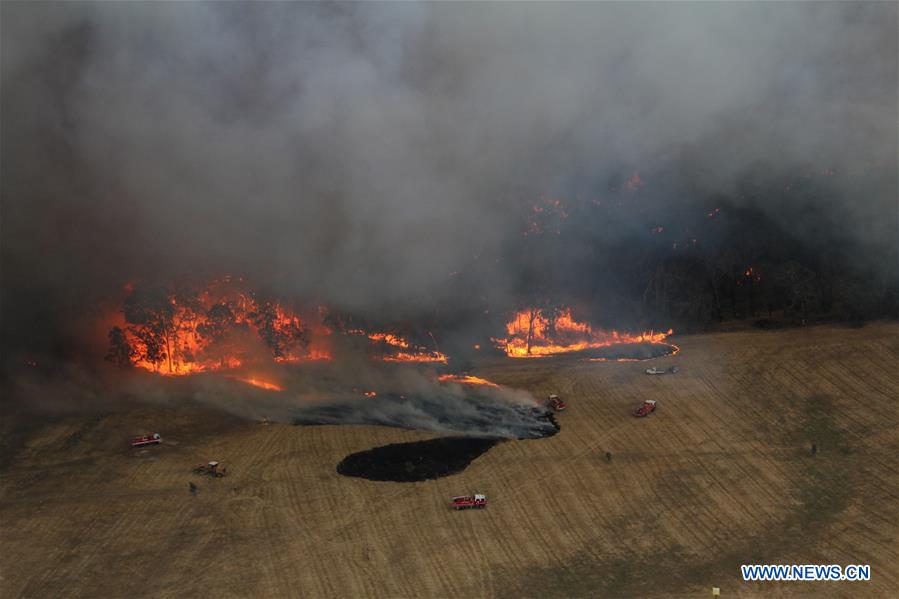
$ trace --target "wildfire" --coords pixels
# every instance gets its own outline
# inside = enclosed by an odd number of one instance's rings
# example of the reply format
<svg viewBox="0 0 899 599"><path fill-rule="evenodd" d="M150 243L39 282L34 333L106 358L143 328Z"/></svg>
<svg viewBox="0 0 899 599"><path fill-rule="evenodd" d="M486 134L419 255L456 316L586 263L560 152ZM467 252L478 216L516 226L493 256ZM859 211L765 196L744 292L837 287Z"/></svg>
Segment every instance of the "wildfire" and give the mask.
<svg viewBox="0 0 899 599"><path fill-rule="evenodd" d="M626 188L630 191L636 191L643 187L645 184L641 178L638 171L634 171L631 177L627 180L625 184Z"/></svg>
<svg viewBox="0 0 899 599"><path fill-rule="evenodd" d="M750 265L744 272L744 276L748 279L750 279L756 282L761 282L761 275L755 272L755 270Z"/></svg>
<svg viewBox="0 0 899 599"><path fill-rule="evenodd" d="M264 389L274 391L283 391L283 388L278 385L274 383L255 378L246 378L234 376L229 378L242 382Z"/></svg>
<svg viewBox="0 0 899 599"><path fill-rule="evenodd" d="M261 298L244 288L242 279L223 278L200 289L146 289L129 282L123 289L126 294L121 310L109 318L109 351L107 359L120 365L137 367L165 375L186 375L201 372L235 369L249 364L270 361L281 363L307 362L332 359L330 337L336 334L360 334L366 337L374 351L372 358L395 362L447 362L447 356L435 349L431 350L413 344L397 334L351 330L335 331L322 323L328 314L325 308L303 310L275 300Z"/></svg>
<svg viewBox="0 0 899 599"><path fill-rule="evenodd" d="M357 329L348 332L363 335L386 350L380 357L381 360L391 362L447 363L448 357L437 350L429 350L425 348L413 346L408 340L393 333L369 333Z"/></svg>
<svg viewBox="0 0 899 599"><path fill-rule="evenodd" d="M503 339L493 339L500 349L504 350L507 356L517 358L531 358L580 351L619 344L636 343L661 343L674 331L660 332L650 331L636 334L613 331L594 331L588 323L578 322L572 317L570 307L550 312L538 309L523 310L515 314L506 326L508 336Z"/></svg>
<svg viewBox="0 0 899 599"><path fill-rule="evenodd" d="M492 387L499 387L499 385L488 380L478 377L467 375L461 375L446 374L437 376L440 382L452 382L462 384L487 386Z"/></svg>
<svg viewBox="0 0 899 599"><path fill-rule="evenodd" d="M561 200L554 198L541 198L541 204L532 204L532 213L528 221L525 230L521 232L524 236L541 235L547 232L551 232L557 235L561 233L560 226L560 222L568 218L569 214Z"/></svg>

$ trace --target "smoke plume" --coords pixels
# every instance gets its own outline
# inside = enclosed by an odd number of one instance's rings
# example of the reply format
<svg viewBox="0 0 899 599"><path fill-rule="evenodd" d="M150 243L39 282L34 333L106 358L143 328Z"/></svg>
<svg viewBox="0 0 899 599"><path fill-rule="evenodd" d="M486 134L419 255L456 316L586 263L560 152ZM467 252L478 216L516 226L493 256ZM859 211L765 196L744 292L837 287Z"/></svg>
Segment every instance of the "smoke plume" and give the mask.
<svg viewBox="0 0 899 599"><path fill-rule="evenodd" d="M896 277L897 9L896 3L430 3L2 3L2 337L6 356L51 355L68 360L85 356L88 325L128 281L200 280L226 273L251 277L262 290L358 313L413 320L452 304L452 322L464 329L467 315L506 308L537 287L581 299L610 319L624 319L643 286L626 278L643 266L611 263L659 246L667 251L696 237L710 249L732 243L736 235L705 232L706 212L722 204L729 215L748 215L781 234L783 251L812 254L832 245L838 259L872 280ZM538 254L522 250L529 215L559 197L566 217L543 227ZM803 171L815 182L806 195L791 195L784 180Z"/></svg>

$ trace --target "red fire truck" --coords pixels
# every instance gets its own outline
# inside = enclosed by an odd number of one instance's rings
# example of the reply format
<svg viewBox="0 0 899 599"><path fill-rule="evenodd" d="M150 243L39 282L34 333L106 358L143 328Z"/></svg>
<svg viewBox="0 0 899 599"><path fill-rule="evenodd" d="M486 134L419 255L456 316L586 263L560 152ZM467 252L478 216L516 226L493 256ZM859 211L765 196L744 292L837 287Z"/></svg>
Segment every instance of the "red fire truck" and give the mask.
<svg viewBox="0 0 899 599"><path fill-rule="evenodd" d="M469 509L482 509L486 507L487 503L487 497L483 494L475 494L473 495L456 496L452 498L451 507L456 510Z"/></svg>
<svg viewBox="0 0 899 599"><path fill-rule="evenodd" d="M634 416L639 417L646 417L656 409L656 400L644 400L643 404L634 412Z"/></svg>
<svg viewBox="0 0 899 599"><path fill-rule="evenodd" d="M547 405L555 411L558 412L564 411L568 405L557 395L553 394L548 397Z"/></svg>
<svg viewBox="0 0 899 599"><path fill-rule="evenodd" d="M149 434L133 438L131 441L131 447L142 447L150 445L161 444L162 440L160 434L156 433Z"/></svg>

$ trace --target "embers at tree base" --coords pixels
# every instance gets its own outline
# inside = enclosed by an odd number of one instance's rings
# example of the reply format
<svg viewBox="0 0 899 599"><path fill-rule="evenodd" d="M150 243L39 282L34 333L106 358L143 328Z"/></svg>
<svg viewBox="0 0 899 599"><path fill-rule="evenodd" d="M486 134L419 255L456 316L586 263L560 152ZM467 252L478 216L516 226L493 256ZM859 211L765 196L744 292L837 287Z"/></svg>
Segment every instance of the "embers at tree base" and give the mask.
<svg viewBox="0 0 899 599"><path fill-rule="evenodd" d="M608 348L626 348L632 346L674 348L663 341L674 332L670 329L666 332L648 331L633 333L595 329L588 322L578 321L573 317L571 308L558 306L550 308L532 307L515 313L506 326L507 337L493 339L494 343L511 358L538 358L559 355L571 355L604 350ZM602 356L608 360L647 359L656 355L614 357ZM675 349L665 353L676 353Z"/></svg>

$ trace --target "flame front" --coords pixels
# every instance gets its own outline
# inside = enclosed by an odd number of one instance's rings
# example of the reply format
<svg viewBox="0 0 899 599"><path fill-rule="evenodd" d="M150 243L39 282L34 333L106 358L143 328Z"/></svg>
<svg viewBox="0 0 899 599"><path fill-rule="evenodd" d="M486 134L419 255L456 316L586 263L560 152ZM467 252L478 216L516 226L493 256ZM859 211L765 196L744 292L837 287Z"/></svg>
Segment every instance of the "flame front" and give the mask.
<svg viewBox="0 0 899 599"><path fill-rule="evenodd" d="M110 348L107 359L117 364L133 366L165 375L186 375L201 372L236 369L255 363L270 361L281 363L332 360L331 339L334 334L360 335L366 338L371 359L394 362L447 362L447 356L435 348L431 350L413 344L396 333L367 332L361 329L336 331L323 324L329 312L323 307L303 310L275 300L261 298L242 287L243 280L227 277L215 281L198 291L191 289L148 289L129 283L124 288L126 295L120 311L108 319ZM277 388L273 383L271 387L251 378L238 380L265 388Z"/></svg>
<svg viewBox="0 0 899 599"><path fill-rule="evenodd" d="M242 382L264 389L274 391L283 391L284 388L274 383L257 378L249 377L247 378L234 376L236 377L230 377L236 380Z"/></svg>
<svg viewBox="0 0 899 599"><path fill-rule="evenodd" d="M451 382L470 385L478 385L492 387L499 387L499 385L488 380L478 377L467 375L461 375L446 374L437 376L440 382Z"/></svg>
<svg viewBox="0 0 899 599"><path fill-rule="evenodd" d="M518 358L542 357L556 354L574 352L620 344L635 343L661 343L674 331L660 332L649 331L637 334L609 331L593 330L588 323L578 322L572 317L570 307L547 313L540 309L528 309L517 312L506 325L507 337L492 339L509 357Z"/></svg>
<svg viewBox="0 0 899 599"><path fill-rule="evenodd" d="M396 362L447 363L447 356L435 349L431 350L420 347L414 347L404 338L392 333L368 333L358 329L349 332L364 335L376 345L386 350L381 357L382 361Z"/></svg>

